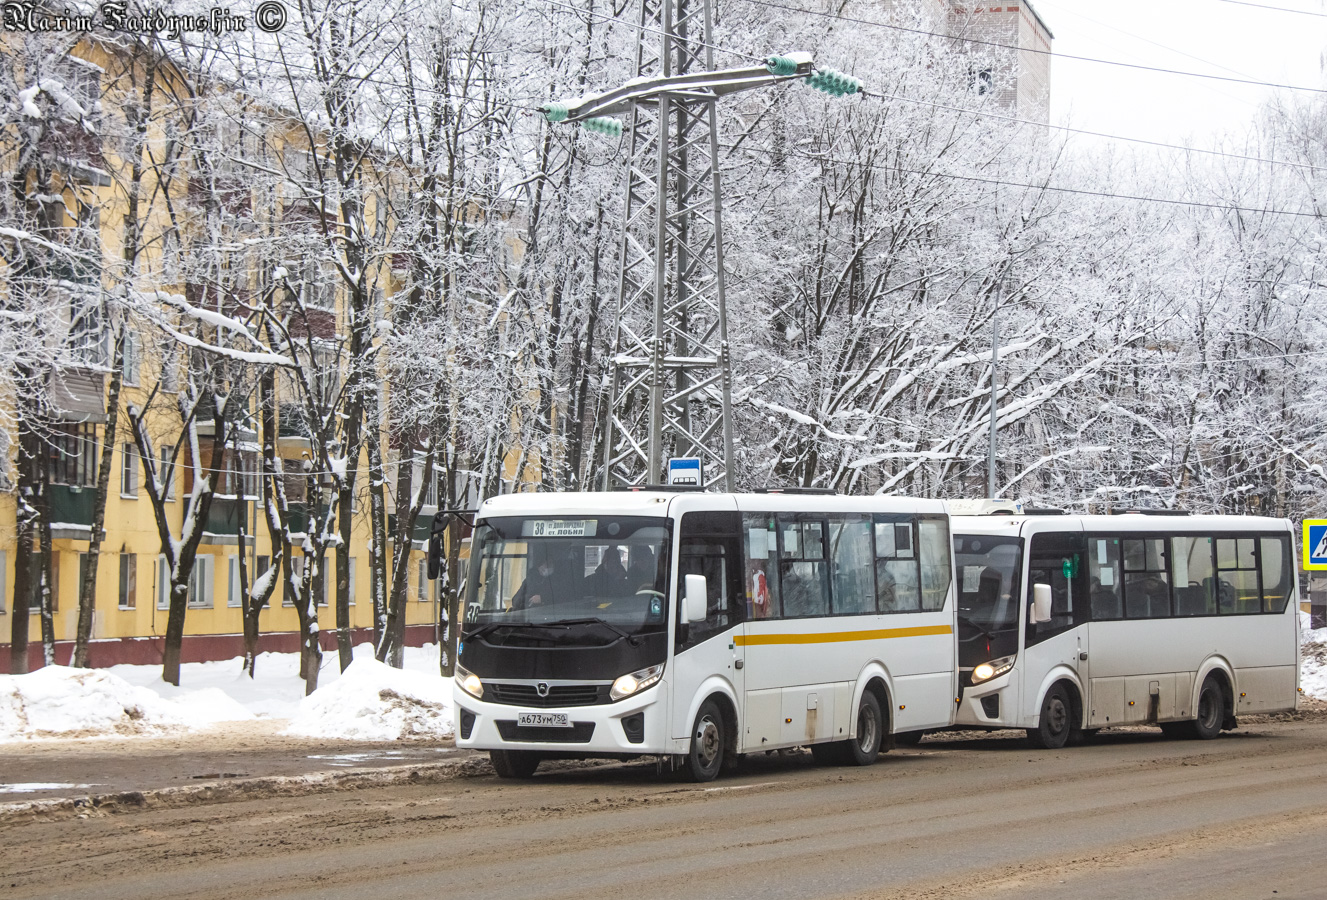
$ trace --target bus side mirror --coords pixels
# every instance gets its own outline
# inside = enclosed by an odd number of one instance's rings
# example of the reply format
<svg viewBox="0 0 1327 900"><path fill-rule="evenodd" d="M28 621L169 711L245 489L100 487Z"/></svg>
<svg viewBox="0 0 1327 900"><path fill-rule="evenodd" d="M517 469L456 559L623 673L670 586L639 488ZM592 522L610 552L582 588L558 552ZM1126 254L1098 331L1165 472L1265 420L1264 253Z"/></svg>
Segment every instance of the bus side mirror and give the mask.
<svg viewBox="0 0 1327 900"><path fill-rule="evenodd" d="M440 512L433 517L427 551L427 579L436 580L441 573L443 564L442 543L442 536L450 525L451 515Z"/></svg>
<svg viewBox="0 0 1327 900"><path fill-rule="evenodd" d="M1050 585L1044 584L1034 584L1033 589L1033 601L1030 611L1030 624L1041 624L1051 621L1052 615L1052 589Z"/></svg>
<svg viewBox="0 0 1327 900"><path fill-rule="evenodd" d="M687 624L703 622L707 619L708 596L705 576L690 574L685 576L685 595L683 601L683 621Z"/></svg>

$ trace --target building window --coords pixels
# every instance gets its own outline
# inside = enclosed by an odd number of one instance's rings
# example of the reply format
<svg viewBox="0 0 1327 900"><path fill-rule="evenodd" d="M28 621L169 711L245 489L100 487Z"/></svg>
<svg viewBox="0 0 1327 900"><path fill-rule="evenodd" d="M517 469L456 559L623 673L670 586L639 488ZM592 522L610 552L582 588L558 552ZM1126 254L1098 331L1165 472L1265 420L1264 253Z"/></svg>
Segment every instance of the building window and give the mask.
<svg viewBox="0 0 1327 900"><path fill-rule="evenodd" d="M120 493L122 497L136 499L138 491L138 459L137 450L134 444L127 443L122 445L122 457Z"/></svg>
<svg viewBox="0 0 1327 900"><path fill-rule="evenodd" d="M170 571L164 555L159 555L157 569L157 608L162 610L169 609L169 599Z"/></svg>
<svg viewBox="0 0 1327 900"><path fill-rule="evenodd" d="M4 614L7 610L6 603L6 587L8 583L8 577L6 565L7 561L6 551L0 549L0 614Z"/></svg>
<svg viewBox="0 0 1327 900"><path fill-rule="evenodd" d="M994 86L993 70L989 67L978 70L975 69L970 72L970 88L980 96L993 92Z"/></svg>
<svg viewBox="0 0 1327 900"><path fill-rule="evenodd" d="M74 486L91 486L95 484L98 442L94 426L87 423L74 424L62 424L54 426L48 444L50 478L53 483Z"/></svg>
<svg viewBox="0 0 1327 900"><path fill-rule="evenodd" d="M139 385L141 357L141 346L136 332L126 330L123 341L121 373L124 384L134 386Z"/></svg>
<svg viewBox="0 0 1327 900"><path fill-rule="evenodd" d="M349 560L349 591L348 604L354 607L356 600L356 559L352 556ZM0 564L2 564L3 557L0 555Z"/></svg>
<svg viewBox="0 0 1327 900"><path fill-rule="evenodd" d="M427 602L429 599L428 592L427 567L425 558L418 561L417 572L417 583L418 587L417 598L420 602Z"/></svg>
<svg viewBox="0 0 1327 900"><path fill-rule="evenodd" d="M209 555L196 555L194 566L190 575L188 599L188 608L211 608L213 604L213 558Z"/></svg>
<svg viewBox="0 0 1327 900"><path fill-rule="evenodd" d="M239 574L239 558L237 554L232 554L227 557L228 563L228 580L227 607L241 607L240 592L241 588Z"/></svg>
<svg viewBox="0 0 1327 900"><path fill-rule="evenodd" d="M120 609L135 609L136 603L137 585L136 587L137 555L130 553L120 553L119 558L119 582L118 605Z"/></svg>
<svg viewBox="0 0 1327 900"><path fill-rule="evenodd" d="M157 476L160 480L162 488L162 497L168 501L173 501L175 497L174 474L174 464L169 448L163 448L159 450L160 459Z"/></svg>

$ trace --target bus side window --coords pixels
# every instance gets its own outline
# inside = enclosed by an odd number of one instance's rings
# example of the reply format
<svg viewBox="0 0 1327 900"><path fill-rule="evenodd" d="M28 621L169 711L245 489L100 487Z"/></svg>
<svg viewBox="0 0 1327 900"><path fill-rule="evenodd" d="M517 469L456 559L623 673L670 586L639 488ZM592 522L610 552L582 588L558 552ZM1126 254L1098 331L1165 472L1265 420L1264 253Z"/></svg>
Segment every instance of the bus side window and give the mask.
<svg viewBox="0 0 1327 900"><path fill-rule="evenodd" d="M1217 549L1218 587L1220 612L1224 614L1258 612L1262 607L1255 556L1255 538L1217 538Z"/></svg>
<svg viewBox="0 0 1327 900"><path fill-rule="evenodd" d="M1107 620L1123 618L1123 609L1121 594L1120 547L1118 538L1107 538L1093 537L1088 539L1089 600L1092 620Z"/></svg>
<svg viewBox="0 0 1327 900"><path fill-rule="evenodd" d="M685 512L682 517L679 556L678 597L689 573L705 576L708 599L706 620L687 626L683 647L689 647L720 634L744 619L745 610L741 592L740 535L741 520L738 513L722 511Z"/></svg>
<svg viewBox="0 0 1327 900"><path fill-rule="evenodd" d="M947 520L938 517L918 519L919 539L919 555L921 575L921 597L923 610L939 610L943 608L948 592L951 578L950 559L950 543L948 535Z"/></svg>
<svg viewBox="0 0 1327 900"><path fill-rule="evenodd" d="M776 523L773 514L744 514L742 522L743 527L746 605L748 618L779 618L781 613Z"/></svg>
<svg viewBox="0 0 1327 900"><path fill-rule="evenodd" d="M1175 602L1175 612L1176 616L1213 615L1217 613L1215 593L1216 584L1213 563L1213 541L1210 536L1196 537L1172 537L1171 544Z"/></svg>
<svg viewBox="0 0 1327 900"><path fill-rule="evenodd" d="M780 584L784 617L822 616L829 614L827 567L825 548L824 523L822 519L778 516Z"/></svg>
<svg viewBox="0 0 1327 900"><path fill-rule="evenodd" d="M1263 605L1263 611L1270 613L1283 613L1290 597L1292 575L1290 564L1289 539L1285 537L1262 537L1260 541L1260 563Z"/></svg>
<svg viewBox="0 0 1327 900"><path fill-rule="evenodd" d="M871 522L866 516L848 516L828 519L832 571L832 605L834 615L872 614L876 609L874 581L872 577Z"/></svg>
<svg viewBox="0 0 1327 900"><path fill-rule="evenodd" d="M919 611L921 607L920 582L912 516L878 515L874 522L876 583L879 611L883 613Z"/></svg>
<svg viewBox="0 0 1327 900"><path fill-rule="evenodd" d="M1170 605L1170 588L1166 556L1166 542L1164 538L1123 539L1123 552L1126 614L1130 618L1144 618L1167 617L1171 614Z"/></svg>

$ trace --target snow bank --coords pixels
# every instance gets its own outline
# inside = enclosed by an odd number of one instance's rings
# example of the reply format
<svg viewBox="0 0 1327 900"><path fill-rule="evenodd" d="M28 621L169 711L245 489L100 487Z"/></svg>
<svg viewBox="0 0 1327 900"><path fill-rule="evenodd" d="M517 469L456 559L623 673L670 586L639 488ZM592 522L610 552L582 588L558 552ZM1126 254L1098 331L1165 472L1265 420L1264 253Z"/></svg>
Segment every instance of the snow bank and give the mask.
<svg viewBox="0 0 1327 900"><path fill-rule="evenodd" d="M1301 650L1300 684L1305 696L1321 700L1327 700L1327 628L1313 630L1309 628L1309 614L1301 612L1301 630L1300 634Z"/></svg>
<svg viewBox="0 0 1327 900"><path fill-rule="evenodd" d="M157 734L170 730L187 730L233 719L253 718L249 712L219 691L207 690L194 693L187 704L169 701L150 690L133 685L109 671L50 666L27 675L0 676L0 742L55 737Z"/></svg>
<svg viewBox="0 0 1327 900"><path fill-rule="evenodd" d="M368 656L355 659L339 678L301 701L299 710L284 733L297 736L372 741L449 737L453 734L452 679L422 672L395 669Z"/></svg>

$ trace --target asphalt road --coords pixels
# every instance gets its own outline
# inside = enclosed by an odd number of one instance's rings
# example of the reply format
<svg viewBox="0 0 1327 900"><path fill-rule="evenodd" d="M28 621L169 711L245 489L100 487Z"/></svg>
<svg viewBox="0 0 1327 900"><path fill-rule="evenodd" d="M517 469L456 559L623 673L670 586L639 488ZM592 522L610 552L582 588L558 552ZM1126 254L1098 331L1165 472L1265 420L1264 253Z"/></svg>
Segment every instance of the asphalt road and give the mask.
<svg viewBox="0 0 1327 900"><path fill-rule="evenodd" d="M1090 746L1039 752L1010 737L929 739L917 748L895 750L868 768L816 768L805 753L751 759L740 773L704 787L685 783L644 763L565 767L517 784L487 776L373 789L0 825L0 897L197 898L611 898L619 900L662 898L1088 898L1243 899L1327 898L1327 719L1253 724L1211 742L1168 741L1155 732L1104 733Z"/></svg>

